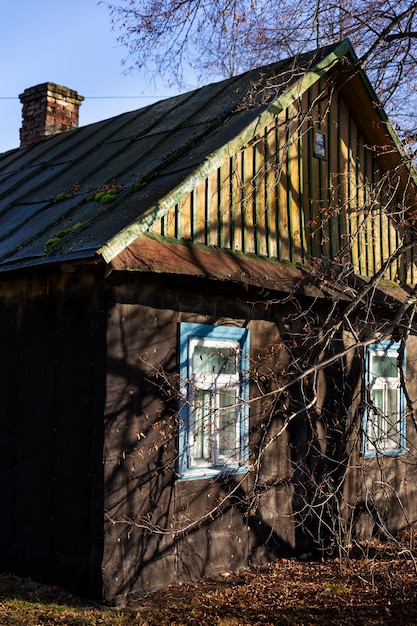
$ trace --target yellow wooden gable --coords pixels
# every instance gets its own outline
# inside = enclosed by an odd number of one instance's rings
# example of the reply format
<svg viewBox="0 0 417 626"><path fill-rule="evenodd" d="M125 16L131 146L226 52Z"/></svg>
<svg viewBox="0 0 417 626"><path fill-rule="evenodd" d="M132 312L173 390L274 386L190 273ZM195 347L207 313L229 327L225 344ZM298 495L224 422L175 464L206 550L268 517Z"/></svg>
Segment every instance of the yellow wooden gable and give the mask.
<svg viewBox="0 0 417 626"><path fill-rule="evenodd" d="M348 43L335 54L304 74L288 90L284 89L254 121L236 137L207 158L200 168L153 209L144 214L130 237L147 235L204 245L219 249L308 265L324 258L344 265L350 262L359 276L373 276L401 245L412 239L416 206L415 173L365 75L357 67L353 51ZM414 248L410 248L390 265L385 277L404 283L415 284ZM271 92L277 84L270 77L262 89Z"/></svg>
<svg viewBox="0 0 417 626"><path fill-rule="evenodd" d="M252 140L222 163L177 202L149 229L149 233L292 262L311 263L311 257L324 257L353 264L357 273L366 276L373 275L400 244L405 233L400 223L409 207L400 202L404 189L399 189L399 197L390 198L390 188L399 181L383 181L385 174L378 159L378 152L366 139L342 95L334 92L328 98L328 90L317 81L301 98L279 114L256 134ZM414 283L416 275L411 250L407 254L408 268L401 258L390 268L389 278Z"/></svg>

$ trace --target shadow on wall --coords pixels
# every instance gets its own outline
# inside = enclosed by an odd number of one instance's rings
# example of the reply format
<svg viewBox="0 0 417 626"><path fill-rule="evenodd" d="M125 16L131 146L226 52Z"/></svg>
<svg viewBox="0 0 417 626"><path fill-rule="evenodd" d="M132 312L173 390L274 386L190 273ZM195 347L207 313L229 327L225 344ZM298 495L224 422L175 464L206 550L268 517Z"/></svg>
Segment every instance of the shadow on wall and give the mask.
<svg viewBox="0 0 417 626"><path fill-rule="evenodd" d="M320 400L316 405L312 394L316 388L307 377L292 387L287 403L273 403L257 412L251 410L251 455L257 459L261 432L267 427L272 442L290 415L294 415L277 444L255 469L247 474L196 480L177 480L175 474L177 458L176 439L178 418L177 317L167 310L141 309L125 304L115 308L113 320L117 330L109 350L105 447L105 501L106 525L103 562L105 598L117 604L130 595L138 596L173 583L199 579L288 555L321 555L336 548L355 534L355 504L364 493L358 482L362 476L354 468L357 459L361 420L360 394L363 360L359 355L337 359L321 373ZM328 357L342 352L342 336L337 336L329 350ZM314 359L314 353L303 346L298 349ZM293 348L291 358L298 359L297 348ZM286 331L281 327L278 334L283 337Z"/></svg>

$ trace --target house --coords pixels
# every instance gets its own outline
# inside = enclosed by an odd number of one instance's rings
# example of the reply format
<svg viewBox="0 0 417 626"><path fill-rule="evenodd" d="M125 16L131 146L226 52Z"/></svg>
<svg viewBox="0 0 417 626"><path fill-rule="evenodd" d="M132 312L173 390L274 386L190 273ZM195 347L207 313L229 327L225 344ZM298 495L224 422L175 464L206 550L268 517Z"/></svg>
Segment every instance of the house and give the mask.
<svg viewBox="0 0 417 626"><path fill-rule="evenodd" d="M81 95L50 83L25 91L21 148L0 155L0 334L1 338L0 449L3 513L0 517L0 568L62 586L89 597L117 604L170 584L226 572L290 554L306 554L377 533L390 536L414 527L417 512L416 443L413 408L417 393L416 346L413 291L416 275L413 235L416 200L416 175L347 40L340 43L290 59L88 126L76 128Z"/></svg>

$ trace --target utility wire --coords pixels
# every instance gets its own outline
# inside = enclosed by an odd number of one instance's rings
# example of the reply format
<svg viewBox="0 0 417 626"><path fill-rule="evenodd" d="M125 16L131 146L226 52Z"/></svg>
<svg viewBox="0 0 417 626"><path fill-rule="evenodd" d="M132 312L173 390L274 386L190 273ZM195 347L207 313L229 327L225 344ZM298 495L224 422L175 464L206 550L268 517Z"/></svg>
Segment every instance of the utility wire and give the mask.
<svg viewBox="0 0 417 626"><path fill-rule="evenodd" d="M136 96L85 96L84 99L139 99L160 98L167 98L172 97L169 95L140 95ZM19 100L18 96L0 96L0 100Z"/></svg>

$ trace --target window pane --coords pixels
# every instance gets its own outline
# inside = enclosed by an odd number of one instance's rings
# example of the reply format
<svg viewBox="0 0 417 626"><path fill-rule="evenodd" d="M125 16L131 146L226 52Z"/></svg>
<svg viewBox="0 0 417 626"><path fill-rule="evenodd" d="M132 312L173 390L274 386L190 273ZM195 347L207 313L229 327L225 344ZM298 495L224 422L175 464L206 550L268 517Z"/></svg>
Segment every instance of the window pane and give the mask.
<svg viewBox="0 0 417 626"><path fill-rule="evenodd" d="M374 389L371 394L371 398L373 406L372 409L371 418L369 421L369 436L372 442L378 440L382 437L383 433L383 426L382 422L383 416L383 398L384 394L383 389Z"/></svg>
<svg viewBox="0 0 417 626"><path fill-rule="evenodd" d="M228 347L213 347L196 345L194 349L194 356L193 365L195 374L206 374L221 375L219 374L233 375L237 373L236 353L235 349Z"/></svg>
<svg viewBox="0 0 417 626"><path fill-rule="evenodd" d="M373 389L371 394L372 400L373 405L375 413L378 414L383 412L383 389Z"/></svg>
<svg viewBox="0 0 417 626"><path fill-rule="evenodd" d="M368 424L368 435L371 441L382 448L395 446L399 444L399 417L398 390L387 387L380 389L374 389L371 395L373 406Z"/></svg>
<svg viewBox="0 0 417 626"><path fill-rule="evenodd" d="M219 390L219 455L228 458L236 458L236 452L238 448L237 435L236 430L237 404L236 390Z"/></svg>
<svg viewBox="0 0 417 626"><path fill-rule="evenodd" d="M388 378L398 378L398 360L396 356L379 355L373 354L371 357L371 375L375 377Z"/></svg>
<svg viewBox="0 0 417 626"><path fill-rule="evenodd" d="M195 390L194 395L194 428L191 434L193 438L192 445L192 456L195 461L209 461L211 457L211 395L209 391Z"/></svg>
<svg viewBox="0 0 417 626"><path fill-rule="evenodd" d="M387 389L387 418L386 422L387 436L389 440L398 441L398 418L399 420L398 394L396 389Z"/></svg>
<svg viewBox="0 0 417 626"><path fill-rule="evenodd" d="M315 151L316 155L324 157L326 156L326 145L325 136L324 134L320 132L316 132L315 141Z"/></svg>

